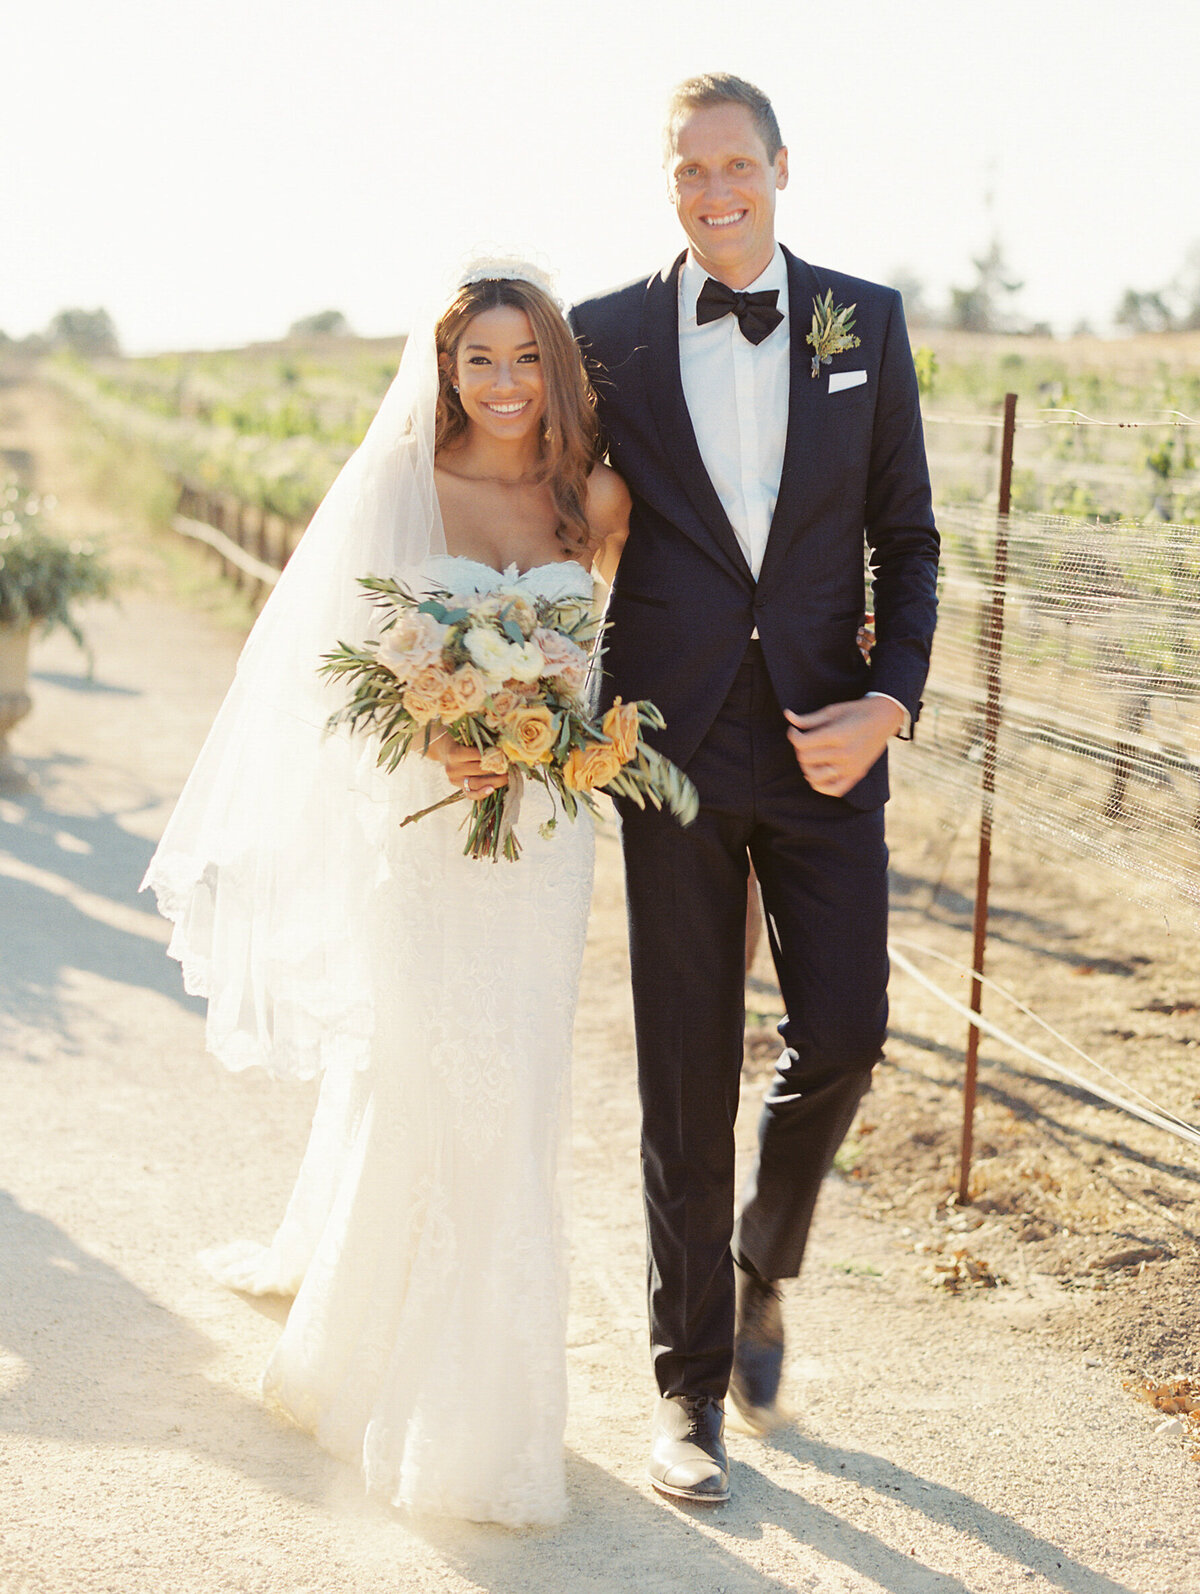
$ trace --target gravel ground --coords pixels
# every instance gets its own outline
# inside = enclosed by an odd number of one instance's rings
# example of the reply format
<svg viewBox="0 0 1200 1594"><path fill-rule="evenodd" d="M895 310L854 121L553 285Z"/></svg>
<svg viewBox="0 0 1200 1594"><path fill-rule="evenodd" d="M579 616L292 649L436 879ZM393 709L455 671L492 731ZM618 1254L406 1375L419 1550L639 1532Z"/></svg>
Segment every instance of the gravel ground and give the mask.
<svg viewBox="0 0 1200 1594"><path fill-rule="evenodd" d="M0 1228L0 1589L5 1594L206 1594L216 1590L529 1594L623 1591L753 1594L790 1590L955 1594L1047 1589L1083 1594L1180 1594L1200 1588L1193 1548L1198 1470L1183 1439L1155 1434L1152 1416L1122 1389L1120 1369L1046 1328L1076 1297L1037 1273L1001 1289L954 1294L931 1287L904 1212L887 1211L853 1177L830 1178L803 1281L788 1296L790 1425L768 1442L733 1436L735 1500L722 1510L680 1509L657 1498L643 1478L651 1391L646 1354L632 1049L618 845L603 832L576 1047L568 1522L558 1530L524 1533L404 1517L362 1497L357 1477L262 1410L256 1385L285 1304L247 1302L212 1285L193 1260L201 1247L240 1235L267 1237L281 1211L306 1138L311 1092L221 1071L203 1055L202 1013L163 954L167 929L135 888L233 666L239 634L167 593L161 550L127 529L147 581L118 608L98 606L87 619L98 662L91 682L66 639L46 639L35 653L35 711L12 738L38 781L34 792L0 797L0 1086L6 1106ZM104 523L44 395L13 387L0 393L0 445L27 448L73 527ZM907 1036L924 1034L924 1016L897 985L895 1023ZM748 1144L763 1074L748 1070L741 1132Z"/></svg>

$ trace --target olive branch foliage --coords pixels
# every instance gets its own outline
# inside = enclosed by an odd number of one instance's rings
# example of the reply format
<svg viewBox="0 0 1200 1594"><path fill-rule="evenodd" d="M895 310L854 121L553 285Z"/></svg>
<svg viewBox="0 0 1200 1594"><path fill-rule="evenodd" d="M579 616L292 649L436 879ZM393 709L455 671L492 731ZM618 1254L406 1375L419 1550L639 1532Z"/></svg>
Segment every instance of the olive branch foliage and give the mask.
<svg viewBox="0 0 1200 1594"><path fill-rule="evenodd" d="M822 364L829 365L833 356L859 346L861 341L852 331L855 324L853 313L857 305L834 307L832 288L824 296L814 298L812 328L805 341L815 349L811 362L811 377L817 378Z"/></svg>

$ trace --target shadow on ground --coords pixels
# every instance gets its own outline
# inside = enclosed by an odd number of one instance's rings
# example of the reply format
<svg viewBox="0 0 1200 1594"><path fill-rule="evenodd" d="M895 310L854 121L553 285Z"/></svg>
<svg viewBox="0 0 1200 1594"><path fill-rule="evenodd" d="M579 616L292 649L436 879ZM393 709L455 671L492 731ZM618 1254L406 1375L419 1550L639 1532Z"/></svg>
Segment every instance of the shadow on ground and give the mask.
<svg viewBox="0 0 1200 1594"><path fill-rule="evenodd" d="M211 1382L204 1372L215 1351L206 1336L162 1306L110 1266L81 1248L57 1225L0 1192L0 1242L5 1258L5 1288L0 1294L0 1344L22 1367L0 1395L0 1433L38 1436L89 1449L136 1446L193 1453L284 1495L315 1505L327 1496L329 1471L336 1466L303 1435L273 1420L261 1406Z"/></svg>
<svg viewBox="0 0 1200 1594"><path fill-rule="evenodd" d="M204 1004L184 994L177 966L164 956L165 929L149 894L139 897L138 889L154 848L151 842L126 827L144 809L141 801L114 812L75 813L38 791L6 795L0 827L0 899L3 903L4 955L0 962L0 1010L19 1022L69 1035L70 1021L64 988L71 971L91 972L117 984L154 991L199 1014ZM103 902L121 909L122 926L105 921ZM75 762L59 759L55 770Z"/></svg>

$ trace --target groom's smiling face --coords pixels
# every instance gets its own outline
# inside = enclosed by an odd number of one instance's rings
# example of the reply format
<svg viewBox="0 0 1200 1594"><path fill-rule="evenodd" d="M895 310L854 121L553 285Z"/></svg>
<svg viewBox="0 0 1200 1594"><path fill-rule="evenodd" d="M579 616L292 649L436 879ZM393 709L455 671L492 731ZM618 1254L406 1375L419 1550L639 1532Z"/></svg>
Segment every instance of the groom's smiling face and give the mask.
<svg viewBox="0 0 1200 1594"><path fill-rule="evenodd" d="M678 125L667 171L670 197L697 261L713 276L735 290L747 287L768 265L775 248L774 219L777 193L788 184L787 151L782 147L772 161L751 111L737 103L725 103L693 109Z"/></svg>

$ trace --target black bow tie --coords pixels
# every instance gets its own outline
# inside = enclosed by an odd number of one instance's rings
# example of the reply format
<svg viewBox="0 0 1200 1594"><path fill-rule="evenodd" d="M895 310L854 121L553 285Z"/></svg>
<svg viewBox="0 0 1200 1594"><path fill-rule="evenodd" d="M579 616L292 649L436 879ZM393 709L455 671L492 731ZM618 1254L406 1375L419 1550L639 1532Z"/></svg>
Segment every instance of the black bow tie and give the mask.
<svg viewBox="0 0 1200 1594"><path fill-rule="evenodd" d="M754 345L760 344L783 320L783 314L776 308L779 290L767 290L750 293L733 290L710 277L706 279L698 297L696 316L697 324L703 325L717 320L727 314L736 315L742 335Z"/></svg>

